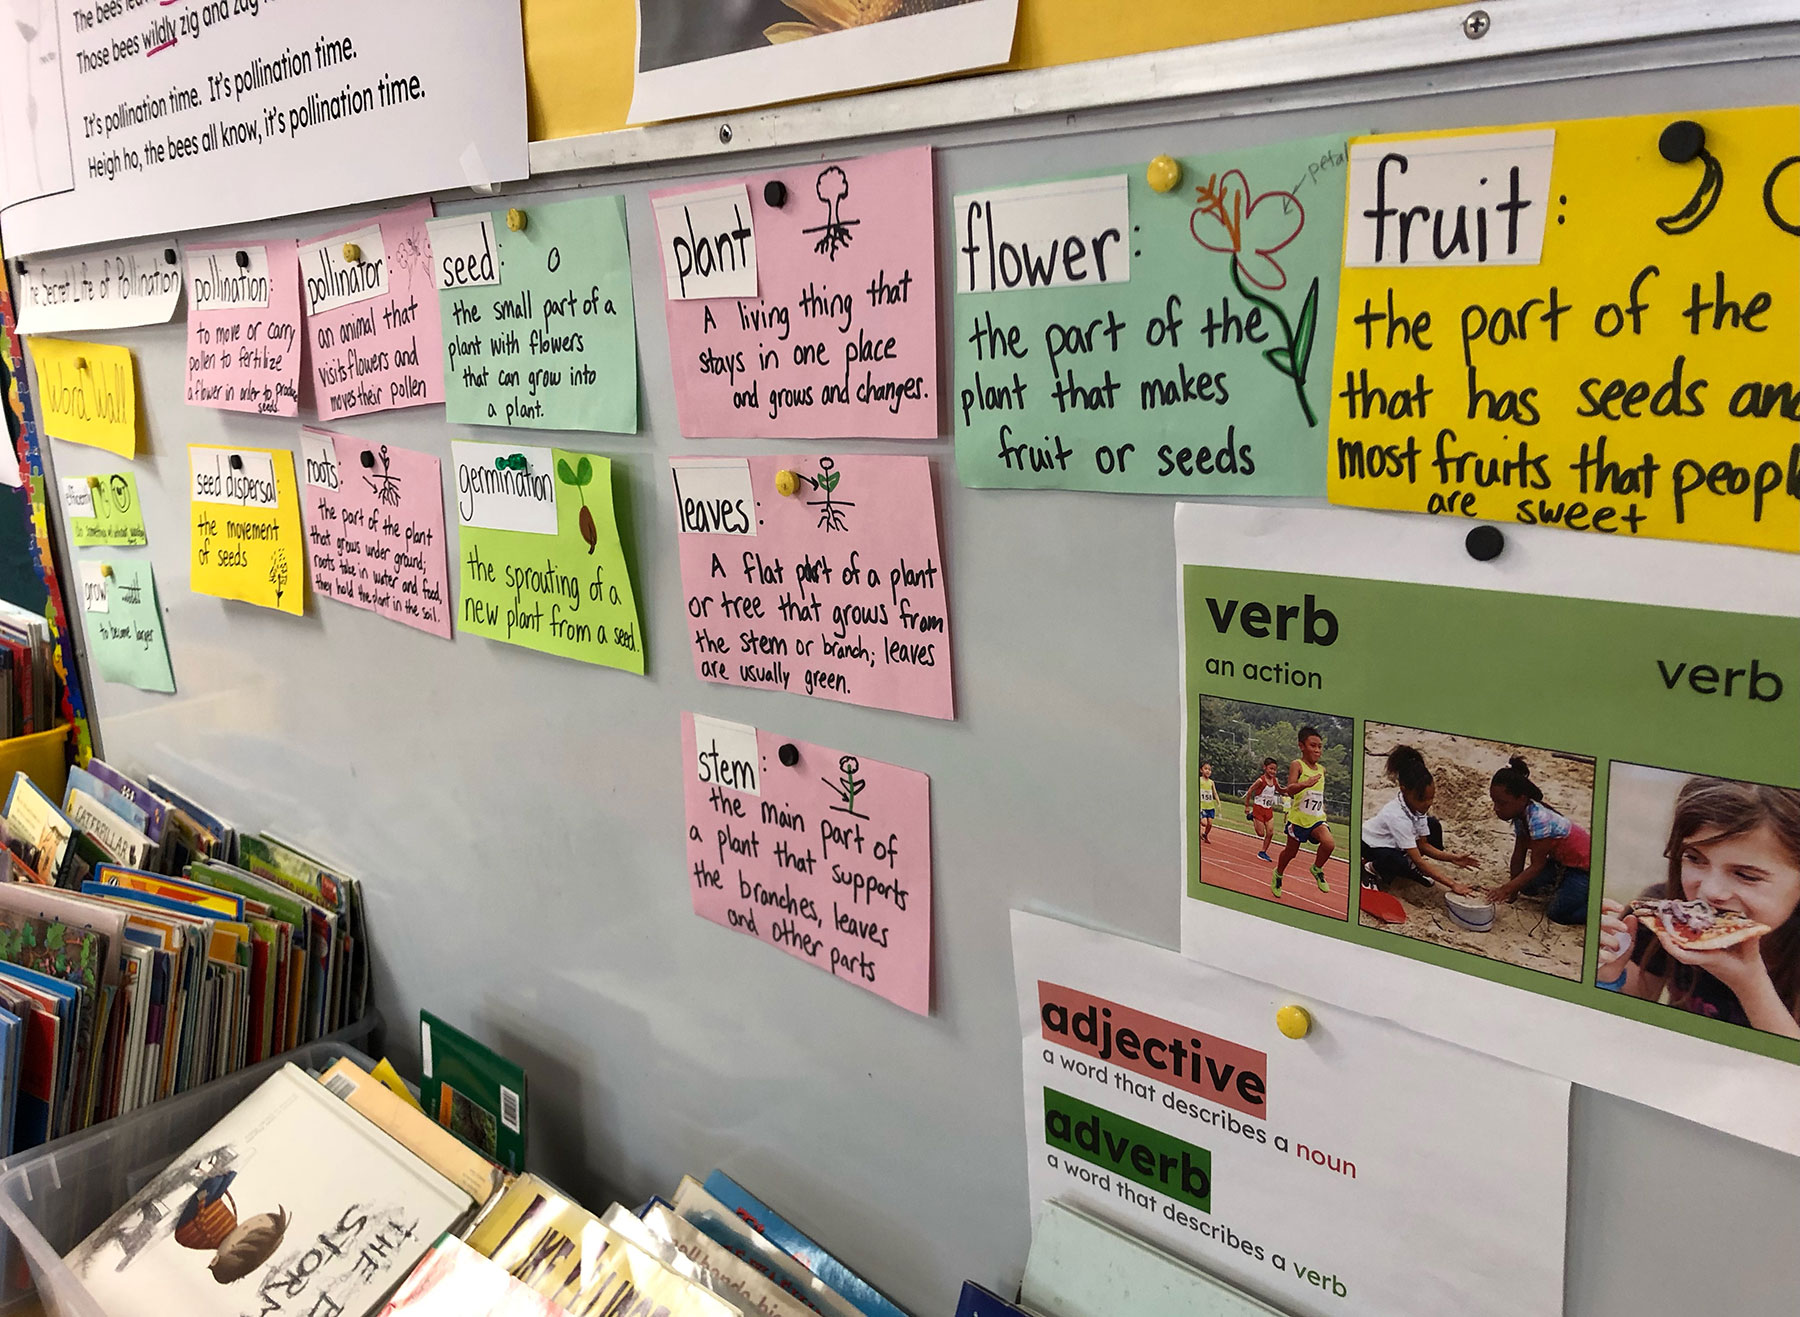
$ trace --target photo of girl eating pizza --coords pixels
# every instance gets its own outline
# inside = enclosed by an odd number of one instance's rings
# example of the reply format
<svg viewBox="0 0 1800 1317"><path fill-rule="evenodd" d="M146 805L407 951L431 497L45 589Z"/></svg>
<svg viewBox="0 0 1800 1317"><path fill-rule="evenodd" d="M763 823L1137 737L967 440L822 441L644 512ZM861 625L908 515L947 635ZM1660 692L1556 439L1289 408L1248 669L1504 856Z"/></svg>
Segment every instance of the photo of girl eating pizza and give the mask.
<svg viewBox="0 0 1800 1317"><path fill-rule="evenodd" d="M1610 775L1607 860L1596 987L1781 1036L1800 1039L1800 790L1615 763Z"/></svg>

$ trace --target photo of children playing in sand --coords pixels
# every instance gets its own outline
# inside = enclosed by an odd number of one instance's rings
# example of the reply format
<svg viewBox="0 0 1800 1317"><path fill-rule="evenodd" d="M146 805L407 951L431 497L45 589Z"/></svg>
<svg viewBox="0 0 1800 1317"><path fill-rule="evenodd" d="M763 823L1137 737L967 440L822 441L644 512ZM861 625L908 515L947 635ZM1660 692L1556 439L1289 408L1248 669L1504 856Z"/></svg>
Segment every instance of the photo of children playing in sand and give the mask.
<svg viewBox="0 0 1800 1317"><path fill-rule="evenodd" d="M1345 717L1203 695L1199 699L1199 743L1196 835L1201 883L1347 921L1351 874L1348 867L1353 721Z"/></svg>
<svg viewBox="0 0 1800 1317"><path fill-rule="evenodd" d="M1580 978L1588 910L1595 767L1592 758L1415 728L1367 722L1364 735L1360 862L1360 924L1575 981Z"/></svg>
<svg viewBox="0 0 1800 1317"><path fill-rule="evenodd" d="M1609 774L1607 871L1601 911L1597 986L1680 1010L1790 1038L1800 1038L1800 790L1614 762Z"/></svg>

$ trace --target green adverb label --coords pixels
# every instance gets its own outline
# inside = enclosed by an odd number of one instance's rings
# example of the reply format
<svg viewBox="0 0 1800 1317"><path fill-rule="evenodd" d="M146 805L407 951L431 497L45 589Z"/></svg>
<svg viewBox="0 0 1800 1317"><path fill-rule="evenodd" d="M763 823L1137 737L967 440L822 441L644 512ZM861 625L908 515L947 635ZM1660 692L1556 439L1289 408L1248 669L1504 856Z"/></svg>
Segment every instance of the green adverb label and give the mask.
<svg viewBox="0 0 1800 1317"><path fill-rule="evenodd" d="M1100 1169L1117 1174L1189 1206L1210 1213L1212 1184L1210 1151L1045 1086L1045 1140L1051 1147Z"/></svg>

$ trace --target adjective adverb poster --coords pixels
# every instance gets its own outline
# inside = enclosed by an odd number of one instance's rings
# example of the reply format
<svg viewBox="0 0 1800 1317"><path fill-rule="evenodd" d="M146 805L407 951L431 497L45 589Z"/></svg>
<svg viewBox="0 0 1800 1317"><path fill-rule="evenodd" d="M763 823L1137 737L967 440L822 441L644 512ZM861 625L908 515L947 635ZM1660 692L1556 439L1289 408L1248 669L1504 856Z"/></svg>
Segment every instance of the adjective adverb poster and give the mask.
<svg viewBox="0 0 1800 1317"><path fill-rule="evenodd" d="M1157 947L1015 910L1011 930L1022 1044L1029 1186L1033 1217L1053 1198L1074 1204L1302 1317L1444 1317L1558 1317L1563 1308L1570 1085L1361 1015L1288 994ZM1310 1032L1295 1040L1279 1031L1276 1012L1291 1004L1310 1013Z"/></svg>
<svg viewBox="0 0 1800 1317"><path fill-rule="evenodd" d="M1334 323L1342 232L1345 138L1320 137L1181 160L1181 185L1166 194L1151 189L1141 160L1095 175L972 190L954 197L954 416L959 474L970 485L1145 493L1321 495L1324 491L1325 422L1331 394L1330 327Z"/></svg>
<svg viewBox="0 0 1800 1317"><path fill-rule="evenodd" d="M697 673L704 680L800 694L941 718L953 717L950 636L930 460L923 457L860 455L672 459L679 548L688 627Z"/></svg>
<svg viewBox="0 0 1800 1317"><path fill-rule="evenodd" d="M444 402L443 349L427 224L433 212L427 200L383 214L368 221L300 245L298 250L312 399L322 420Z"/></svg>
<svg viewBox="0 0 1800 1317"><path fill-rule="evenodd" d="M768 733L748 725L683 713L682 732L688 875L697 915L751 936L920 1015L930 1013L932 875L929 779L924 773Z"/></svg>
<svg viewBox="0 0 1800 1317"><path fill-rule="evenodd" d="M1183 639L1184 825L1183 949L1204 960L1789 1151L1800 1151L1800 767L1800 586L1768 570L1764 551L1511 528L1499 560L1473 560L1457 522L1349 510L1181 505L1175 517Z"/></svg>
<svg viewBox="0 0 1800 1317"><path fill-rule="evenodd" d="M305 609L305 544L291 451L190 446L191 588L196 592L255 604L300 616Z"/></svg>
<svg viewBox="0 0 1800 1317"><path fill-rule="evenodd" d="M651 193L665 283L665 306L681 433L688 437L833 438L838 437L921 438L939 435L938 370L932 152L921 148L764 173L697 188Z"/></svg>
<svg viewBox="0 0 1800 1317"><path fill-rule="evenodd" d="M294 416L298 410L302 326L297 245L291 240L186 249L188 312L186 401L190 404L263 415Z"/></svg>
<svg viewBox="0 0 1800 1317"><path fill-rule="evenodd" d="M460 534L460 609L456 630L549 653L643 674L645 653L634 591L615 520L610 459L561 449L456 440L451 443Z"/></svg>
<svg viewBox="0 0 1800 1317"><path fill-rule="evenodd" d="M1695 157L1675 164L1660 152L1671 113L1478 131L1352 140L1328 465L1332 502L1640 537L1664 537L1800 551L1800 412L1793 375L1800 352L1800 108L1789 106L1699 112Z"/></svg>
<svg viewBox="0 0 1800 1317"><path fill-rule="evenodd" d="M518 211L524 227L512 230L505 214L485 212L433 220L429 226L446 356L443 368L447 418L451 423L636 433L638 385L634 308L623 196L610 195L528 207Z"/></svg>
<svg viewBox="0 0 1800 1317"><path fill-rule="evenodd" d="M452 636L440 466L435 456L308 427L301 429L304 510L313 587L316 593L446 639Z"/></svg>

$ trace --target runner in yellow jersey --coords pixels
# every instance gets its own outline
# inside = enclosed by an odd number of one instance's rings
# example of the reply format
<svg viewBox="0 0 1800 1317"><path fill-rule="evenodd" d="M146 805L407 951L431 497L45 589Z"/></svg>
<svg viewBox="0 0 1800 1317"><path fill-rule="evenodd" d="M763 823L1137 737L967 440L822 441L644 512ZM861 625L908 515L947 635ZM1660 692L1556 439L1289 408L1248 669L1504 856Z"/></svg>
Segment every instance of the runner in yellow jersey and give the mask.
<svg viewBox="0 0 1800 1317"><path fill-rule="evenodd" d="M1200 773L1198 785L1198 803L1201 828L1201 840L1206 843L1210 843L1210 833L1215 823L1218 801L1216 786L1212 778L1212 766L1210 762L1203 762L1200 767Z"/></svg>
<svg viewBox="0 0 1800 1317"><path fill-rule="evenodd" d="M1291 762L1285 792L1292 800L1286 819L1286 844L1275 866L1271 881L1272 895L1280 897L1286 867L1304 844L1316 845L1316 854L1310 872L1320 890L1329 894L1330 888L1323 868L1333 852L1335 843L1326 821L1325 772L1320 761L1323 749L1322 734L1309 724L1300 728L1296 738L1302 757Z"/></svg>

